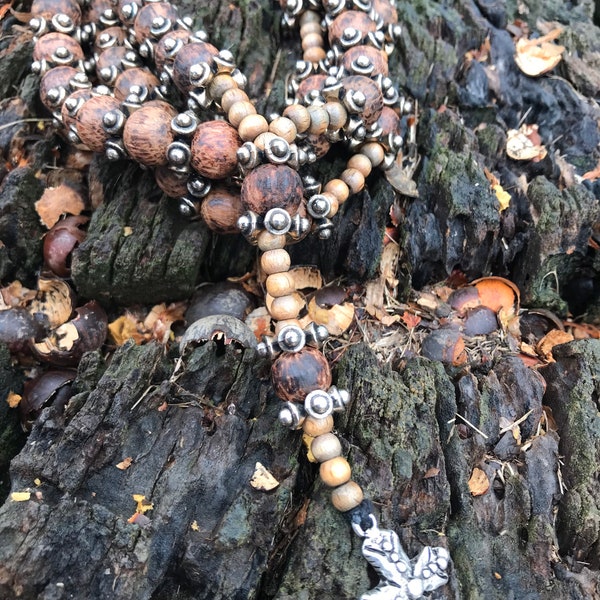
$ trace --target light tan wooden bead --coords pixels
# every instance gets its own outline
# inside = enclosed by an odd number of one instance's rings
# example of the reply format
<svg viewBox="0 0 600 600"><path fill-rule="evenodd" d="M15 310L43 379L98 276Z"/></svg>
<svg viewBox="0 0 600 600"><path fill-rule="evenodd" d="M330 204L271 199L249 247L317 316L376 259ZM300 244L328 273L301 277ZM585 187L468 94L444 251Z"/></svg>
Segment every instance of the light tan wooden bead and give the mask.
<svg viewBox="0 0 600 600"><path fill-rule="evenodd" d="M365 178L361 172L354 168L349 168L344 170L340 176L340 180L341 179L348 185L351 194L356 194L364 188L365 182Z"/></svg>
<svg viewBox="0 0 600 600"><path fill-rule="evenodd" d="M285 249L275 249L264 252L261 258L261 266L264 272L269 275L274 273L285 272L289 270L291 263L290 255Z"/></svg>
<svg viewBox="0 0 600 600"><path fill-rule="evenodd" d="M249 100L248 96L244 90L237 88L231 88L225 92L222 96L220 103L222 108L225 113L228 113L231 108L235 103Z"/></svg>
<svg viewBox="0 0 600 600"><path fill-rule="evenodd" d="M311 123L310 114L307 109L307 108L299 104L293 104L284 108L283 116L289 118L295 125L298 133L305 133L309 128Z"/></svg>
<svg viewBox="0 0 600 600"><path fill-rule="evenodd" d="M290 325L296 326L301 328L302 330L302 325L299 320L295 319L288 319L286 320L279 320L275 325L275 335L278 335L283 328Z"/></svg>
<svg viewBox="0 0 600 600"><path fill-rule="evenodd" d="M225 92L230 89L237 89L238 86L234 79L227 73L221 73L214 76L209 85L208 92L211 98L217 102L220 102Z"/></svg>
<svg viewBox="0 0 600 600"><path fill-rule="evenodd" d="M248 101L241 101L233 104L230 108L228 112L228 119L231 124L232 125L237 128L241 122L245 117L249 115L256 114L256 109L252 103Z"/></svg>
<svg viewBox="0 0 600 600"><path fill-rule="evenodd" d="M316 12L311 10L307 10L300 16L299 23L301 27L309 23L320 23L321 19L320 15Z"/></svg>
<svg viewBox="0 0 600 600"><path fill-rule="evenodd" d="M385 152L382 145L377 142L369 142L360 147L360 154L364 154L370 161L373 167L376 167L383 162L385 156Z"/></svg>
<svg viewBox="0 0 600 600"><path fill-rule="evenodd" d="M291 294L275 298L273 300L269 311L272 317L277 320L285 320L297 318L301 309L304 307L304 301L301 295L297 293Z"/></svg>
<svg viewBox="0 0 600 600"><path fill-rule="evenodd" d="M313 437L317 437L324 434L332 431L334 424L334 420L332 414L324 418L316 418L307 416L302 425L302 428L305 433Z"/></svg>
<svg viewBox="0 0 600 600"><path fill-rule="evenodd" d="M258 248L262 251L266 251L271 250L280 249L284 248L286 244L286 240L285 235L281 235L273 234L268 231L264 230L258 235L257 242Z"/></svg>
<svg viewBox="0 0 600 600"><path fill-rule="evenodd" d="M289 272L282 272L280 273L275 273L268 276L265 283L267 291L273 298L284 296L292 293L296 290L294 278Z"/></svg>
<svg viewBox="0 0 600 600"><path fill-rule="evenodd" d="M318 135L323 134L327 129L329 125L329 117L328 113L323 106L310 105L307 109L310 115L310 126L308 130L308 134Z"/></svg>
<svg viewBox="0 0 600 600"><path fill-rule="evenodd" d="M255 138L254 143L256 147L260 150L264 150L267 145L277 136L273 133L268 131L263 133L262 133Z"/></svg>
<svg viewBox="0 0 600 600"><path fill-rule="evenodd" d="M363 492L360 486L353 481L349 481L332 491L331 499L334 507L341 512L346 512L355 508L360 505L364 498Z"/></svg>
<svg viewBox="0 0 600 600"><path fill-rule="evenodd" d="M255 138L262 133L268 131L269 125L264 116L257 114L251 114L244 117L238 126L238 134L243 141L254 141Z"/></svg>
<svg viewBox="0 0 600 600"><path fill-rule="evenodd" d="M326 197L330 202L330 206L331 206L330 210L326 216L327 218L331 218L336 215L339 209L339 204L338 200L336 196L330 192L323 192L322 195Z"/></svg>
<svg viewBox="0 0 600 600"><path fill-rule="evenodd" d="M348 462L344 457L338 456L322 463L320 467L320 476L325 485L332 487L337 487L349 481L351 476L351 468Z"/></svg>
<svg viewBox="0 0 600 600"><path fill-rule="evenodd" d="M329 116L329 130L336 130L345 126L348 119L348 114L346 109L340 102L334 101L325 103L324 107Z"/></svg>
<svg viewBox="0 0 600 600"><path fill-rule="evenodd" d="M301 38L303 38L307 35L313 33L319 33L322 35L323 31L320 22L315 21L309 22L300 27L299 33Z"/></svg>
<svg viewBox="0 0 600 600"><path fill-rule="evenodd" d="M326 50L322 47L312 47L303 52L303 60L312 63L318 63L326 58Z"/></svg>
<svg viewBox="0 0 600 600"><path fill-rule="evenodd" d="M336 196L339 204L343 204L348 198L350 194L349 188L345 182L340 179L335 179L328 181L324 188L325 192L331 193Z"/></svg>
<svg viewBox="0 0 600 600"><path fill-rule="evenodd" d="M306 51L307 50L314 47L321 48L325 45L323 39L321 32L317 33L310 33L302 37L301 42L302 50Z"/></svg>
<svg viewBox="0 0 600 600"><path fill-rule="evenodd" d="M294 142L298 132L296 126L292 120L286 117L276 117L269 125L269 131L283 139L290 144Z"/></svg>
<svg viewBox="0 0 600 600"><path fill-rule="evenodd" d="M342 451L341 444L337 436L332 433L327 433L314 438L310 447L312 454L317 462L324 462L340 456Z"/></svg>
<svg viewBox="0 0 600 600"><path fill-rule="evenodd" d="M354 155L348 160L347 165L348 168L353 168L358 169L365 179L369 175L372 169L372 165L369 159L363 154L358 153Z"/></svg>

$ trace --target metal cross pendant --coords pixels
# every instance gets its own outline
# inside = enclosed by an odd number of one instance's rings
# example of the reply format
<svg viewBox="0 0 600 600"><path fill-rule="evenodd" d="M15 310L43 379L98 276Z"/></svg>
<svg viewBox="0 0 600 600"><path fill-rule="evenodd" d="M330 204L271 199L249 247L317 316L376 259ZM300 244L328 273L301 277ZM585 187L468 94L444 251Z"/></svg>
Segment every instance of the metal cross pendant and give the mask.
<svg viewBox="0 0 600 600"><path fill-rule="evenodd" d="M425 547L416 559L410 560L402 548L398 535L394 531L379 529L375 518L371 513L372 526L364 531L359 525L353 524L353 529L359 536L364 538L362 549L363 555L381 577L379 585L361 596L359 600L417 600L423 597L424 593L432 591L445 584L449 580L446 571L450 558L447 550L441 547Z"/></svg>

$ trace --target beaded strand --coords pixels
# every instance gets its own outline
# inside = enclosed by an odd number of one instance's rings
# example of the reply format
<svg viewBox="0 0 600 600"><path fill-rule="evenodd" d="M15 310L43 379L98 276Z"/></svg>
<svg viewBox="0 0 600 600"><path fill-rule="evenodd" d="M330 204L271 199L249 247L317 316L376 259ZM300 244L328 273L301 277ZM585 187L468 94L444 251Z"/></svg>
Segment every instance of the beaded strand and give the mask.
<svg viewBox="0 0 600 600"><path fill-rule="evenodd" d="M332 234L332 219L350 196L361 191L373 168L391 169L403 145L402 117L412 109L388 78L388 57L401 33L393 0L281 0L284 24L298 28L303 54L288 85L289 104L280 115L261 116L245 91L246 81L229 51L216 49L203 31L192 31L192 19L180 18L173 4L149 0L95 0L80 4L75 0L33 0L30 23L36 37L33 70L41 75L40 98L69 142L105 154L111 160L128 158L154 170L157 185L169 196L178 198L180 211L187 216L199 214L216 233L240 232L260 250L260 267L265 276L266 306L275 324L274 335L264 337L257 350L273 359L271 375L274 391L284 402L279 419L285 426L305 432L324 484L331 489L332 506L346 515L363 541L363 554L383 578L379 587L361 598L417 598L447 582L448 553L442 548L426 548L414 568L404 555L395 532L379 529L360 485L352 480L352 472L334 428L333 412L343 411L349 400L349 392L333 387L330 365L318 347L330 334L324 326L312 323L303 329L299 319L306 303L296 287L286 246L313 232L324 240ZM352 153L341 173L321 186L305 170L325 154L334 143L344 143ZM242 177L239 195L231 191L231 183ZM396 595L384 595L389 587ZM201 122L208 113L214 118Z"/></svg>

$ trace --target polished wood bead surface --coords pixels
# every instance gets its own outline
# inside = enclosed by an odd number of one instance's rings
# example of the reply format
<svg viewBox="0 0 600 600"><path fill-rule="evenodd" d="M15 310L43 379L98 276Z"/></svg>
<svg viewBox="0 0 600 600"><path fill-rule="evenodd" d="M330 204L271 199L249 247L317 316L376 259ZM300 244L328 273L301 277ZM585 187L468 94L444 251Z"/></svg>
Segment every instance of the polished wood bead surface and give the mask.
<svg viewBox="0 0 600 600"><path fill-rule="evenodd" d="M312 75L303 80L298 87L296 94L296 99L302 103L310 92L317 92L320 94L324 87L328 76L321 74Z"/></svg>
<svg viewBox="0 0 600 600"><path fill-rule="evenodd" d="M264 164L252 170L245 178L241 188L241 199L245 208L258 214L264 214L272 208L281 208L294 215L303 199L304 190L301 178L297 171L286 165L280 165Z"/></svg>
<svg viewBox="0 0 600 600"><path fill-rule="evenodd" d="M172 79L178 89L186 94L194 88L194 84L190 80L190 70L196 65L202 63L207 63L210 67L214 66L214 57L218 55L218 49L211 44L204 42L195 42L184 46L178 53L173 64L173 70Z"/></svg>
<svg viewBox="0 0 600 600"><path fill-rule="evenodd" d="M78 3L74 0L34 0L31 6L30 13L32 17L44 18L46 21L50 21L58 13L66 14L70 18L74 25L78 25L81 21L81 9Z"/></svg>
<svg viewBox="0 0 600 600"><path fill-rule="evenodd" d="M314 438L328 433L332 431L334 426L334 419L332 415L330 415L324 418L316 418L307 416L302 425L303 432Z"/></svg>
<svg viewBox="0 0 600 600"><path fill-rule="evenodd" d="M80 45L75 39L68 35L56 32L52 32L40 37L35 44L32 57L34 61L38 61L45 60L51 63L54 62L56 52L60 47L65 49L71 54L72 59L70 64L75 63L84 59L83 51Z"/></svg>
<svg viewBox="0 0 600 600"><path fill-rule="evenodd" d="M338 456L322 463L320 467L320 477L324 484L330 487L336 487L349 481L351 476L351 469L347 460L344 457Z"/></svg>
<svg viewBox="0 0 600 600"><path fill-rule="evenodd" d="M43 76L40 82L40 98L43 104L52 111L57 109L53 100L49 95L50 89L60 89L64 90L65 97L71 93L71 88L70 83L73 78L78 72L75 68L67 66L62 67L55 67L46 72Z"/></svg>
<svg viewBox="0 0 600 600"><path fill-rule="evenodd" d="M167 164L166 150L169 145L175 139L170 127L172 114L160 107L152 106L143 106L128 117L124 127L123 138L125 147L132 158L142 164L148 166L156 167Z"/></svg>
<svg viewBox="0 0 600 600"><path fill-rule="evenodd" d="M208 92L211 98L216 102L220 102L222 97L227 90L232 89L237 89L237 84L233 78L227 73L220 73L213 77L208 87Z"/></svg>
<svg viewBox="0 0 600 600"><path fill-rule="evenodd" d="M384 105L382 92L376 82L368 77L357 75L343 78L343 86L346 94L352 91L358 91L365 95L366 101L364 107L360 110L357 113L367 127L371 125L377 121L383 111Z"/></svg>
<svg viewBox="0 0 600 600"><path fill-rule="evenodd" d="M368 35L368 33L376 31L376 24L366 13L359 11L345 11L336 17L330 25L328 31L328 36L330 45L338 44L347 28L351 28L357 30L361 35L362 40Z"/></svg>
<svg viewBox="0 0 600 600"><path fill-rule="evenodd" d="M329 192L336 196L339 204L343 203L349 198L350 192L348 185L340 179L332 179L325 185L324 190L325 192Z"/></svg>
<svg viewBox="0 0 600 600"><path fill-rule="evenodd" d="M364 155L368 158L374 168L380 165L383 161L385 156L385 152L382 145L377 142L369 142L360 147L360 154Z"/></svg>
<svg viewBox="0 0 600 600"><path fill-rule="evenodd" d="M178 198L187 194L187 182L188 176L184 173L179 173L172 170L165 166L156 168L155 173L154 172L157 184L166 195L173 198Z"/></svg>
<svg viewBox="0 0 600 600"><path fill-rule="evenodd" d="M372 165L369 159L363 154L356 154L349 158L347 163L347 167L356 169L366 178L370 173L372 169Z"/></svg>
<svg viewBox="0 0 600 600"><path fill-rule="evenodd" d="M278 273L274 273L268 276L265 283L266 287L268 293L275 298L288 295L295 291L296 288L294 279L291 273L285 272L280 272ZM283 237L282 235L277 237Z"/></svg>
<svg viewBox="0 0 600 600"><path fill-rule="evenodd" d="M119 74L114 84L114 96L119 100L124 101L132 92L134 87L145 88L147 94L151 96L153 92L160 84L158 79L148 70L141 68L132 68L126 70Z"/></svg>
<svg viewBox="0 0 600 600"><path fill-rule="evenodd" d="M339 177L348 185L351 194L355 194L361 191L364 187L365 183L365 179L361 172L354 168L345 169Z"/></svg>
<svg viewBox="0 0 600 600"><path fill-rule="evenodd" d="M332 433L326 433L313 438L310 448L312 454L317 462L324 462L339 456L341 455L342 451L341 443L337 436Z"/></svg>
<svg viewBox="0 0 600 600"><path fill-rule="evenodd" d="M154 55L154 61L158 72L162 71L167 66L172 66L178 53L168 49L168 45L176 42L178 50L182 50L178 46L186 45L189 41L191 34L188 30L177 30L171 31L164 35L155 46Z"/></svg>
<svg viewBox="0 0 600 600"><path fill-rule="evenodd" d="M191 145L191 163L194 169L200 174L211 179L223 179L235 173L237 169L237 151L242 143L235 128L223 121L209 121L200 124L196 130Z"/></svg>
<svg viewBox="0 0 600 600"><path fill-rule="evenodd" d="M388 76L388 62L387 55L382 51L372 46L360 45L348 49L344 54L342 60L342 65L347 73L353 73L353 65L357 60L359 63L362 57L366 58L371 64L373 69L369 74L370 78L379 75Z"/></svg>
<svg viewBox="0 0 600 600"><path fill-rule="evenodd" d="M276 249L272 250L269 250L263 253L260 260L262 269L267 275L271 275L277 273L285 272L289 270L291 263L291 259L289 253L284 249Z"/></svg>
<svg viewBox="0 0 600 600"><path fill-rule="evenodd" d="M360 505L364 498L364 495L361 487L353 481L349 481L333 490L331 496L333 506L340 512L346 512L355 508Z"/></svg>
<svg viewBox="0 0 600 600"><path fill-rule="evenodd" d="M281 137L289 144L294 142L298 133L296 126L290 118L284 117L276 117L269 125L269 131L277 136Z"/></svg>
<svg viewBox="0 0 600 600"><path fill-rule="evenodd" d="M227 117L232 126L237 128L245 117L257 114L256 108L254 106L250 101L240 101L242 102L237 102L232 105L227 113Z"/></svg>
<svg viewBox="0 0 600 600"><path fill-rule="evenodd" d="M111 135L105 131L102 125L102 121L103 117L107 112L120 109L121 103L113 97L105 96L95 96L86 101L79 110L75 118L76 124L77 132L82 142L91 150L95 152L104 152L105 147L105 143Z"/></svg>
<svg viewBox="0 0 600 600"><path fill-rule="evenodd" d="M177 11L174 6L167 2L151 2L140 9L135 19L133 29L136 41L140 44L146 40L154 37L151 32L155 19L159 18L168 19L171 23L171 28L174 28L179 17Z"/></svg>
<svg viewBox="0 0 600 600"><path fill-rule="evenodd" d="M72 115L69 109L69 104L66 100L61 107L61 115L64 127L68 129L72 126L76 126L75 111ZM84 102L88 100L92 97L92 93L91 89L84 89L82 90L78 90L69 95L66 99L76 100L82 103L78 107L82 106Z"/></svg>
<svg viewBox="0 0 600 600"><path fill-rule="evenodd" d="M296 126L297 132L301 134L306 132L310 126L310 114L305 106L298 104L293 104L285 108L282 116L289 118L294 124Z"/></svg>
<svg viewBox="0 0 600 600"><path fill-rule="evenodd" d="M238 134L243 141L252 141L259 135L269 130L269 125L264 116L257 114L251 114L243 118L238 127Z"/></svg>
<svg viewBox="0 0 600 600"><path fill-rule="evenodd" d="M222 186L217 186L211 190L203 200L201 206L201 216L210 229L220 234L233 234L238 233L237 221L244 211L238 192Z"/></svg>
<svg viewBox="0 0 600 600"><path fill-rule="evenodd" d="M266 230L262 230L258 236L257 241L257 245L260 250L264 251L278 249L283 249L286 244L286 239L284 235L274 234Z"/></svg>
<svg viewBox="0 0 600 600"><path fill-rule="evenodd" d="M248 96L245 91L239 88L231 88L224 92L221 98L220 104L224 112L228 113L231 107L237 102L247 101L249 100Z"/></svg>
<svg viewBox="0 0 600 600"><path fill-rule="evenodd" d="M274 298L271 304L269 311L272 317L277 320L285 320L297 318L304 305L304 301L301 295L297 293L290 294Z"/></svg>
<svg viewBox="0 0 600 600"><path fill-rule="evenodd" d="M328 389L331 384L331 372L328 361L319 350L309 347L305 347L300 352L281 355L273 364L271 374L275 392L282 399L288 401L303 402L309 392L319 389Z"/></svg>

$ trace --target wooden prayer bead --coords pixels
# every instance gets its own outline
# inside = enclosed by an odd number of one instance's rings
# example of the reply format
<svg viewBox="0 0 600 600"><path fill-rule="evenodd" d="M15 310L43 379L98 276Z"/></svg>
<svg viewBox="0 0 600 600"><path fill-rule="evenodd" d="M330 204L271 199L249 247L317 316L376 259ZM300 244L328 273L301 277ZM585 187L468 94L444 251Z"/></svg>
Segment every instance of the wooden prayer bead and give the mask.
<svg viewBox="0 0 600 600"><path fill-rule="evenodd" d="M263 253L260 260L263 271L268 275L288 271L291 264L290 254L285 249L276 249L274 250L269 250Z"/></svg>
<svg viewBox="0 0 600 600"><path fill-rule="evenodd" d="M329 129L334 131L345 126L348 119L348 114L344 106L340 102L334 101L330 101L325 104L324 107L329 116Z"/></svg>
<svg viewBox="0 0 600 600"><path fill-rule="evenodd" d="M349 188L351 194L355 194L364 189L365 179L361 172L354 168L349 168L344 170L340 176L340 177L346 184Z"/></svg>
<svg viewBox="0 0 600 600"><path fill-rule="evenodd" d="M360 505L364 498L363 492L360 486L353 481L348 481L348 482L333 490L332 493L331 498L333 506L340 512L346 512Z"/></svg>
<svg viewBox="0 0 600 600"><path fill-rule="evenodd" d="M203 200L201 206L201 215L204 220L210 229L221 234L232 234L238 232L237 221L244 211L239 195L226 187L218 186L211 190Z"/></svg>
<svg viewBox="0 0 600 600"><path fill-rule="evenodd" d="M304 190L301 178L297 171L286 165L279 165L265 164L257 167L248 173L243 182L241 189L242 202L247 210L260 214L264 214L272 208L281 208L287 211L292 215L296 213L303 199Z"/></svg>
<svg viewBox="0 0 600 600"><path fill-rule="evenodd" d="M341 444L337 436L332 433L326 433L313 439L310 448L313 455L317 462L324 462L339 456L341 455L342 449Z"/></svg>
<svg viewBox="0 0 600 600"><path fill-rule="evenodd" d="M369 175L372 169L372 165L369 159L363 154L354 154L347 162L347 167L357 169L363 176L365 178Z"/></svg>
<svg viewBox="0 0 600 600"><path fill-rule="evenodd" d="M334 424L334 420L332 414L324 418L316 418L307 416L302 425L302 429L306 434L316 438L317 437L323 435L332 431Z"/></svg>
<svg viewBox="0 0 600 600"><path fill-rule="evenodd" d="M256 109L252 103L248 101L240 101L242 102L237 102L232 105L227 113L227 117L232 126L237 128L241 122L246 116L255 114L257 113Z"/></svg>
<svg viewBox="0 0 600 600"><path fill-rule="evenodd" d="M269 131L278 136L284 138L289 145L295 141L298 132L294 122L290 118L284 117L278 117L269 124Z"/></svg>
<svg viewBox="0 0 600 600"><path fill-rule="evenodd" d="M304 304L302 297L297 293L296 293L274 298L271 304L271 307L269 311L272 317L277 320L283 319L284 320L292 319L297 317Z"/></svg>
<svg viewBox="0 0 600 600"><path fill-rule="evenodd" d="M291 325L296 326L302 329L302 325L299 320L295 319L287 319L285 320L280 320L276 322L275 327L275 334L278 335L283 328Z"/></svg>
<svg viewBox="0 0 600 600"><path fill-rule="evenodd" d="M266 146L277 136L273 133L268 131L258 135L254 142L255 146L260 150L265 150Z"/></svg>
<svg viewBox="0 0 600 600"><path fill-rule="evenodd" d="M268 293L275 298L290 294L296 290L295 283L293 276L287 272L282 272L278 273L275 273L268 276L265 283L266 287ZM276 236L280 238L284 236Z"/></svg>
<svg viewBox="0 0 600 600"><path fill-rule="evenodd" d="M324 188L324 192L329 192L336 196L339 204L343 204L348 198L350 194L350 191L348 186L345 182L340 179L335 179L328 181Z"/></svg>
<svg viewBox="0 0 600 600"><path fill-rule="evenodd" d="M228 113L231 108L235 103L249 100L248 96L245 91L239 88L231 88L226 91L222 95L220 103L222 108L225 113Z"/></svg>
<svg viewBox="0 0 600 600"><path fill-rule="evenodd" d="M237 169L237 151L242 142L234 128L224 121L215 120L202 123L198 125L191 144L191 163L198 173L211 179L223 179L233 174Z"/></svg>
<svg viewBox="0 0 600 600"><path fill-rule="evenodd" d="M298 133L305 133L309 129L311 122L310 114L307 109L307 108L299 104L292 104L283 111L283 116L289 118L295 125Z"/></svg>
<svg viewBox="0 0 600 600"><path fill-rule="evenodd" d="M320 467L320 476L325 485L332 487L337 487L349 481L351 476L351 468L348 462L344 457L338 456L322 463Z"/></svg>
<svg viewBox="0 0 600 600"><path fill-rule="evenodd" d="M174 136L170 126L173 115L168 111L156 106L143 106L131 114L126 120L123 132L123 142L130 156L139 163L148 166L156 167L168 164L166 155L167 147L174 141Z"/></svg>
<svg viewBox="0 0 600 600"><path fill-rule="evenodd" d="M323 38L320 32L318 33L310 33L302 37L301 45L303 50L305 51L311 48L317 47L322 48L324 43Z"/></svg>
<svg viewBox="0 0 600 600"><path fill-rule="evenodd" d="M211 98L216 102L220 102L225 92L231 89L237 89L237 84L233 78L228 73L220 73L213 77L208 87L208 92Z"/></svg>
<svg viewBox="0 0 600 600"><path fill-rule="evenodd" d="M264 116L257 114L251 114L244 117L238 126L238 134L243 141L254 141L256 137L269 130L269 125Z"/></svg>
<svg viewBox="0 0 600 600"><path fill-rule="evenodd" d="M257 242L258 248L263 251L265 251L284 248L286 244L286 239L284 235L279 235L271 233L265 230L258 235Z"/></svg>
<svg viewBox="0 0 600 600"><path fill-rule="evenodd" d="M339 209L339 202L336 196L329 192L322 192L322 195L328 199L330 203L330 209L326 216L327 218L331 218L336 215Z"/></svg>
<svg viewBox="0 0 600 600"><path fill-rule="evenodd" d="M312 105L307 108L310 115L310 126L307 133L317 135L323 134L327 129L329 125L329 116L327 111L321 106Z"/></svg>
<svg viewBox="0 0 600 600"><path fill-rule="evenodd" d="M306 50L303 54L303 59L308 62L317 63L326 58L326 50L322 47L313 47Z"/></svg>
<svg viewBox="0 0 600 600"><path fill-rule="evenodd" d="M377 167L379 165L383 162L385 156L385 152L382 145L377 142L370 142L363 145L360 149L360 153L366 156L370 161L373 167Z"/></svg>

